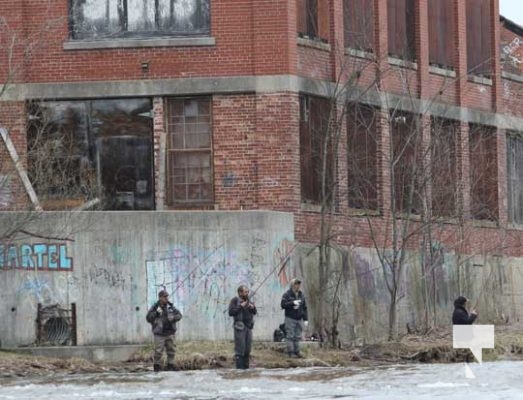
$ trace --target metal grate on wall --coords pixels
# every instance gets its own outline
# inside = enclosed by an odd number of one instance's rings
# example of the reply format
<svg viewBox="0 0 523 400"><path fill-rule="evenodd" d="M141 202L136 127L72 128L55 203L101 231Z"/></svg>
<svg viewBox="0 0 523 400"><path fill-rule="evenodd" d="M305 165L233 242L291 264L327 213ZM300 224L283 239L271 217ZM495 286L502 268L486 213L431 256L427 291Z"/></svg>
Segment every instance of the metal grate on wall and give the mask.
<svg viewBox="0 0 523 400"><path fill-rule="evenodd" d="M76 325L76 304L72 302L70 308L65 308L58 304L43 306L39 302L37 312L37 337L36 344L40 346L48 345L57 346L77 346Z"/></svg>

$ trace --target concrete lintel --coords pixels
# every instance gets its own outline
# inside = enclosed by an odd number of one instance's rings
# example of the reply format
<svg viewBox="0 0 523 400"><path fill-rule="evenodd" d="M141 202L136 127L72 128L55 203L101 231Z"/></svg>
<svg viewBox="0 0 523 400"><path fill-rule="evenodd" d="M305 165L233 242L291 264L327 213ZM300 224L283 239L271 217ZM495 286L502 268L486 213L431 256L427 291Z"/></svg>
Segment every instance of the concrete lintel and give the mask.
<svg viewBox="0 0 523 400"><path fill-rule="evenodd" d="M119 97L172 96L211 94L300 92L318 96L330 97L343 92L347 100L364 103L385 108L395 109L424 114L429 113L439 117L494 126L504 129L520 130L523 125L523 118L492 113L429 100L422 100L406 96L360 89L356 87L344 88L337 87L336 83L291 75L266 75L262 76L242 76L203 78L183 78L152 80L136 80L54 83L12 84L0 101L24 101L30 99L69 99Z"/></svg>

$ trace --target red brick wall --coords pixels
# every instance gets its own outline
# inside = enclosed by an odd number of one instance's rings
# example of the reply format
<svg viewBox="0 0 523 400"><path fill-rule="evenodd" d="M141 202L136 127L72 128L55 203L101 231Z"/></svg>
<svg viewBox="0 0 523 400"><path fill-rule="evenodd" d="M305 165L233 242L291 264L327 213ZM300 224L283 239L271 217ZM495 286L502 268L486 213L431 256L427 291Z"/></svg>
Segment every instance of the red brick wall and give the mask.
<svg viewBox="0 0 523 400"><path fill-rule="evenodd" d="M0 139L0 176L8 178L0 184L0 191L2 195L0 199L0 209L12 209L10 210L24 209L29 206L28 202L28 198L17 171L14 166L11 156L7 150L4 140ZM26 131L25 102L10 102L8 103L2 103L2 107L0 107L0 126L6 129L11 140L16 150L22 169L26 166L26 159L27 145L25 131Z"/></svg>
<svg viewBox="0 0 523 400"><path fill-rule="evenodd" d="M4 9L13 9L8 15L9 21L18 31L19 36L30 36L38 31L38 48L45 44L45 51L36 51L27 69L27 80L31 82L48 82L123 79L152 79L179 77L266 74L287 73L293 69L289 61L296 59L293 55L296 37L295 24L292 28L288 0L258 0L254 2L234 0L212 0L211 34L216 40L216 45L207 47L168 47L90 50L63 50L63 43L68 40L67 13L68 0L44 1L31 0L26 2L10 1L4 8L5 1L0 7L1 13L5 16ZM149 72L144 74L140 67L141 61L149 61ZM294 48L289 39L291 30L293 32ZM23 28L20 16L23 10L24 18ZM51 26L42 28L49 21Z"/></svg>

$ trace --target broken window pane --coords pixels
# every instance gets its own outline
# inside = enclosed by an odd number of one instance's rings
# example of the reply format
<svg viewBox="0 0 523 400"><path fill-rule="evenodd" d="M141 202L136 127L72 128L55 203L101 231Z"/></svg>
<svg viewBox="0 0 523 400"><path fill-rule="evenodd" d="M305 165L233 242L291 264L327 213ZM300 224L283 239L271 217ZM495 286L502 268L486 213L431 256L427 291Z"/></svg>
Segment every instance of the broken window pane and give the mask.
<svg viewBox="0 0 523 400"><path fill-rule="evenodd" d="M333 201L335 180L335 170L336 160L332 140L333 132L329 131L330 120L330 103L328 99L303 95L300 98L300 152L301 174L301 191L302 201L316 204L329 203Z"/></svg>
<svg viewBox="0 0 523 400"><path fill-rule="evenodd" d="M29 173L30 178L45 209L67 209L82 205L86 201L98 198L100 208L111 210L130 209L154 209L152 162L152 132L151 101L147 99L119 99L117 100L106 100L36 103L30 106L28 142Z"/></svg>
<svg viewBox="0 0 523 400"><path fill-rule="evenodd" d="M168 133L167 186L169 204L190 206L205 203L211 203L213 199L212 172L211 141L211 130L210 98L192 98L190 99L169 99L168 104L168 121L167 125Z"/></svg>
<svg viewBox="0 0 523 400"><path fill-rule="evenodd" d="M508 203L509 221L518 224L523 224L523 135L519 132L510 132L507 138L507 168L508 190Z"/></svg>
<svg viewBox="0 0 523 400"><path fill-rule="evenodd" d="M498 185L497 176L498 172L497 163L497 146L496 129L491 127L474 124L469 124L469 157L470 163L471 211L472 217L476 219L497 220L498 216Z"/></svg>
<svg viewBox="0 0 523 400"><path fill-rule="evenodd" d="M94 39L116 37L128 37L174 35L199 34L208 34L210 27L210 17L209 0L72 0L71 14L72 26L72 37L76 39Z"/></svg>

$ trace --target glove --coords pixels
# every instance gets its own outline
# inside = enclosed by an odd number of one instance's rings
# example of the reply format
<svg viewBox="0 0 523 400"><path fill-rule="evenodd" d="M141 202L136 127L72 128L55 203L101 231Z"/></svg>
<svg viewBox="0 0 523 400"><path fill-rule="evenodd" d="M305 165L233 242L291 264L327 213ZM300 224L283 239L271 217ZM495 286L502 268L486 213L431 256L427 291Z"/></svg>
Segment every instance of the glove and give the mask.
<svg viewBox="0 0 523 400"><path fill-rule="evenodd" d="M293 301L294 307L292 308L297 309L298 309L300 305L301 301L302 300L295 300Z"/></svg>
<svg viewBox="0 0 523 400"><path fill-rule="evenodd" d="M157 314L161 316L163 312L162 308L160 307L159 306L156 310Z"/></svg>
<svg viewBox="0 0 523 400"><path fill-rule="evenodd" d="M304 321L304 327L307 328L308 326L308 321Z"/></svg>

